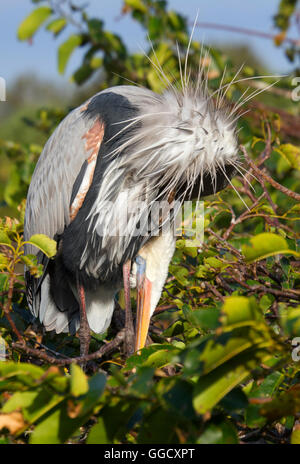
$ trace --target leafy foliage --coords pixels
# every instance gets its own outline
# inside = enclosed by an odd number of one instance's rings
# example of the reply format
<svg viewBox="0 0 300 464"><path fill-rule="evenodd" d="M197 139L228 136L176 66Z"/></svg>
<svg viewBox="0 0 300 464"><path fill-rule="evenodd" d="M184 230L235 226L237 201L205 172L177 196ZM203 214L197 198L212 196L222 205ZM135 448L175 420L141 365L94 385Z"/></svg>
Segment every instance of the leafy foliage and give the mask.
<svg viewBox="0 0 300 464"><path fill-rule="evenodd" d="M297 5L297 0L281 0L279 4L278 13L274 17L274 21L275 25L281 32L276 36L274 41L276 46L281 46L284 41L285 41L287 32L291 26L291 23L295 16ZM287 57L290 61L295 61L299 59L300 53L299 44L296 43L298 42L290 39L290 43L285 49L285 53Z"/></svg>
<svg viewBox="0 0 300 464"><path fill-rule="evenodd" d="M24 296L23 264L38 278L43 268L33 256L24 256L23 225L24 201L31 174L41 148L2 141L1 146L13 163L16 180L10 179L4 188L5 203L16 208L16 218L2 218L0 226L0 288L1 304L0 333L6 346L7 362L0 362L0 432L4 443L236 443L261 440L266 443L299 442L300 376L298 341L300 336L299 207L300 168L298 122L294 102L285 102L285 94L293 89L288 79L283 79L276 88L281 95L269 93L262 100L254 99L250 106L251 112L240 120L240 140L246 163L226 191L205 200L205 240L200 248L188 246L186 236L178 240L168 279L150 328L151 345L128 358L118 349L90 361L84 371L70 359L79 355L78 337L45 333L29 314ZM48 1L35 0L40 6L20 25L18 36L22 41L32 37L42 25L56 37L71 23L79 29L58 47L58 71L65 72L70 55L80 47L84 53L81 67L73 73L73 79L80 85L100 69L102 75L97 90L123 82L120 75L160 92L168 85L160 80L151 61L141 54L130 53L122 39L106 30L101 19L89 17L85 9L71 4L71 10L59 8L49 10ZM153 63L162 65L171 81L180 79L176 42L179 49L179 59L183 65L189 40L187 19L168 8L166 1L124 0L123 14L130 14L149 34L154 47L147 52ZM232 61L218 50L212 49L201 59L212 91L231 82L236 71ZM49 135L66 112L42 109L30 123ZM107 333L101 336L94 334L90 351L97 352L114 338L118 329L115 321ZM286 31L296 2L282 1L276 25ZM33 236L29 241L50 258L55 255L55 242L44 236ZM226 96L229 106L243 98L245 80L228 86ZM192 72L197 69L201 44L192 40L189 60ZM253 77L256 69L244 68L242 78ZM267 96L278 99L276 112L270 107Z"/></svg>

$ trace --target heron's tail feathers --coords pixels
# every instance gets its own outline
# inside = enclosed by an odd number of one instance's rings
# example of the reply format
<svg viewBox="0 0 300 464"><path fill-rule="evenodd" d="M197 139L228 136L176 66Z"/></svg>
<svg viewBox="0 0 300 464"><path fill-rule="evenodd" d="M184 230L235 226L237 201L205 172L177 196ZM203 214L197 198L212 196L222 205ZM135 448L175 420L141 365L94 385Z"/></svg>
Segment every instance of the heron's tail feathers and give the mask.
<svg viewBox="0 0 300 464"><path fill-rule="evenodd" d="M86 291L86 300L87 316L89 325L91 330L96 333L102 333L106 331L110 324L112 317L114 309L114 296L117 290L103 285L98 287L96 291Z"/></svg>
<svg viewBox="0 0 300 464"><path fill-rule="evenodd" d="M69 332L74 334L79 328L80 319L78 302L73 296L73 305L62 307L61 305L59 308L53 298L51 289L50 276L48 273L42 283L40 291L40 305L38 314L40 321L44 326L47 331L55 330L57 334ZM60 304L63 300L62 294L58 288L55 295L59 295Z"/></svg>
<svg viewBox="0 0 300 464"><path fill-rule="evenodd" d="M52 282L48 273L40 286L39 307L36 314L47 331L55 330L56 334L69 332L73 335L79 329L80 323L80 315L78 297L75 287L64 279L60 286L56 285L55 293L51 290ZM110 324L114 308L114 296L116 289L109 288L103 284L95 291L89 290L85 292L87 317L90 328L94 333L101 333L105 332Z"/></svg>

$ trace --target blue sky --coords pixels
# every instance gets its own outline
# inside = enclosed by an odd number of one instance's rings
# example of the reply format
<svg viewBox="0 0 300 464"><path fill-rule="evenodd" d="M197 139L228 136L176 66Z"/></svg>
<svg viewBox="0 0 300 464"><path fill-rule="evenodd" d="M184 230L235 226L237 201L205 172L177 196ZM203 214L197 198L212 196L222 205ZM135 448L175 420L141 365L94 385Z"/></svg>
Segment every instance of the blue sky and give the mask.
<svg viewBox="0 0 300 464"><path fill-rule="evenodd" d="M50 33L42 31L36 35L32 44L17 42L16 31L19 24L32 9L32 4L30 0L2 0L0 4L0 76L4 77L8 84L18 75L30 72L42 77L61 82L67 82L71 72L80 63L81 51L76 52L70 61L65 76L61 77L57 74L56 59L57 45L67 37L71 30L63 33L55 42ZM193 21L199 10L199 21L206 22L212 22L260 30L266 32L275 33L272 22L272 17L276 12L279 0L252 0L248 1L236 0L169 0L169 6L183 13ZM248 43L258 55L271 69L275 73L287 73L292 67L284 57L282 50L278 49L269 40L242 36L237 34L212 30L198 30L195 34L196 38L204 39L206 43ZM90 5L88 9L90 14L100 17L105 21L107 29L117 32L124 38L131 49L137 49L144 41L144 34L140 27L127 16L120 18L122 0L87 0ZM289 34L297 38L297 31L294 27Z"/></svg>

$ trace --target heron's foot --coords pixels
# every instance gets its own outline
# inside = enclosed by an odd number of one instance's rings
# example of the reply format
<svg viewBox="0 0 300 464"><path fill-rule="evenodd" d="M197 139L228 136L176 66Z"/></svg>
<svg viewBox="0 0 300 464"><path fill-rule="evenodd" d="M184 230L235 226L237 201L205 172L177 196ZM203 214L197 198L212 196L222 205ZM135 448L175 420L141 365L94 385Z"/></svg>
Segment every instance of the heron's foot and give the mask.
<svg viewBox="0 0 300 464"><path fill-rule="evenodd" d="M88 325L89 324L81 324L79 331L80 349L80 356L84 356L88 355L89 351L90 341L91 340L90 329Z"/></svg>
<svg viewBox="0 0 300 464"><path fill-rule="evenodd" d="M80 327L79 331L80 347L80 358L88 355L91 337L89 324L88 322L86 308L85 294L85 290L83 286L80 282L77 275L77 287L79 299L80 313ZM85 364L80 365L84 370Z"/></svg>
<svg viewBox="0 0 300 464"><path fill-rule="evenodd" d="M132 326L126 327L125 333L124 348L125 353L126 357L127 357L131 356L134 352L135 338L135 334L133 324Z"/></svg>
<svg viewBox="0 0 300 464"><path fill-rule="evenodd" d="M112 323L112 327L115 333L122 331L124 331L124 339L122 345L123 345L122 349L122 353L128 357L134 352L134 338L135 336L133 323L128 325L128 318L126 327L126 315L124 309L122 309L118 302L119 301L115 301L115 309L113 314ZM127 327L129 329L126 334Z"/></svg>
<svg viewBox="0 0 300 464"><path fill-rule="evenodd" d="M123 265L123 280L124 286L125 308L125 339L124 344L125 354L127 357L134 353L135 341L135 335L133 321L132 311L131 307L130 290L130 282L131 264L130 260Z"/></svg>
<svg viewBox="0 0 300 464"><path fill-rule="evenodd" d="M88 355L89 351L90 342L91 338L90 331L88 324L82 323L79 330L80 350L80 357L84 358ZM85 370L86 366L86 362L84 361L79 363L81 364L80 365L83 370Z"/></svg>

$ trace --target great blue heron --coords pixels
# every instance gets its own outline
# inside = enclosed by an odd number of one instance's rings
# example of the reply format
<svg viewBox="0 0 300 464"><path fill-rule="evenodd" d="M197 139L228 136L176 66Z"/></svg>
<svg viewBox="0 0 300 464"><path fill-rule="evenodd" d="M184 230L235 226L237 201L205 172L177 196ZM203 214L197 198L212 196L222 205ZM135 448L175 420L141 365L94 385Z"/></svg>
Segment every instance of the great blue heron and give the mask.
<svg viewBox="0 0 300 464"><path fill-rule="evenodd" d="M89 346L90 329L101 334L109 327L114 309L114 297L124 284L126 307L126 321L131 325L129 285L137 287L137 323L134 349L138 350L144 346L151 316L159 300L168 272L168 267L175 249L175 236L171 233L160 233L163 218L158 220L158 234L135 233L147 224L150 209L156 201L165 201L171 204L174 199L182 203L186 199L200 198L225 188L237 168L238 152L234 112L223 107L219 91L217 103L199 81L195 86L185 86L180 90L172 87L160 95L145 88L128 85L109 88L97 94L69 114L59 125L46 144L35 169L28 193L25 220L25 239L36 233L46 234L57 241L57 256L51 260L28 246L26 252L37 253L38 261L44 265L43 277L36 279L26 272L27 295L30 309L48 331L75 332L80 328L81 354L86 354ZM129 208L138 201L142 202L142 208Z"/></svg>

